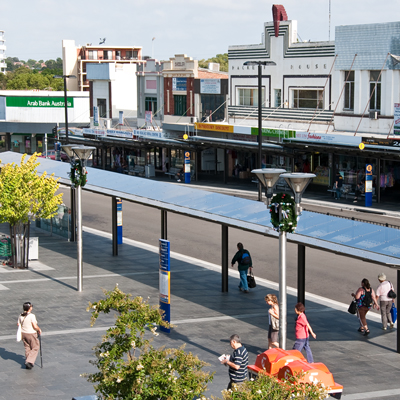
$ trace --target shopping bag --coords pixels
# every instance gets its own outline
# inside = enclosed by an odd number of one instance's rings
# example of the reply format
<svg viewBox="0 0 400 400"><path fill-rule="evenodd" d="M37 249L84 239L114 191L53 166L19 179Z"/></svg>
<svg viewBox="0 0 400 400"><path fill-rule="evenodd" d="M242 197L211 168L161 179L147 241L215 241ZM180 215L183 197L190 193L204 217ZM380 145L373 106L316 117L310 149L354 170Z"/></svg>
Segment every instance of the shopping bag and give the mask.
<svg viewBox="0 0 400 400"><path fill-rule="evenodd" d="M355 300L353 300L350 304L349 309L348 307L348 312L351 314L356 314L357 310L357 304Z"/></svg>
<svg viewBox="0 0 400 400"><path fill-rule="evenodd" d="M396 322L397 318L397 308L396 308L394 303L392 303L392 306L390 311L393 324Z"/></svg>
<svg viewBox="0 0 400 400"><path fill-rule="evenodd" d="M17 333L16 337L16 341L19 342L22 340L22 336L21 325L18 325Z"/></svg>
<svg viewBox="0 0 400 400"><path fill-rule="evenodd" d="M247 280L249 289L250 288L255 288L256 286L256 284L254 276L252 272L251 271L250 275L247 275Z"/></svg>

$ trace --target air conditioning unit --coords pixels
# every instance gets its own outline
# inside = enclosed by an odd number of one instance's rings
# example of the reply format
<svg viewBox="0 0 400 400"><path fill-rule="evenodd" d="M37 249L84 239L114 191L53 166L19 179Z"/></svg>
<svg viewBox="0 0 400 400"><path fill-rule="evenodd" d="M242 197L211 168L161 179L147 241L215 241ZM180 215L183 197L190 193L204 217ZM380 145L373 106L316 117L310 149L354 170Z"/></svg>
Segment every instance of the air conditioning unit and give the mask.
<svg viewBox="0 0 400 400"><path fill-rule="evenodd" d="M370 111L369 114L369 118L375 120L379 119L378 118L378 112L376 111Z"/></svg>
<svg viewBox="0 0 400 400"><path fill-rule="evenodd" d="M197 117L191 117L191 123L197 123Z"/></svg>

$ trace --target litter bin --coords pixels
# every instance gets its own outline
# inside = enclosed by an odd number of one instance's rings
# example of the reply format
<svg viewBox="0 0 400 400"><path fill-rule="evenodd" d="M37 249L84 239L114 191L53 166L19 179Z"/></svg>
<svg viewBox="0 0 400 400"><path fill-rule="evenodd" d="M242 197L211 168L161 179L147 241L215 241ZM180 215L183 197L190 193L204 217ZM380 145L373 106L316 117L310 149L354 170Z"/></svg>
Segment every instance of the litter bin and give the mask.
<svg viewBox="0 0 400 400"><path fill-rule="evenodd" d="M155 169L154 165L146 165L145 168L145 177L147 178L156 176L155 175Z"/></svg>

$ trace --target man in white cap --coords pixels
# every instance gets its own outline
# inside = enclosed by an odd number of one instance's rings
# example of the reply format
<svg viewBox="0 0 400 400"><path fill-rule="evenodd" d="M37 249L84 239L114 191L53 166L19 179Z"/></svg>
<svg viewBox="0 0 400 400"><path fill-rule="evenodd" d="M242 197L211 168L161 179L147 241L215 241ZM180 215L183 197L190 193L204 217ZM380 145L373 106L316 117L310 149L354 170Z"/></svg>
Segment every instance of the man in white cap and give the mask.
<svg viewBox="0 0 400 400"><path fill-rule="evenodd" d="M392 289L392 284L386 280L386 275L383 273L379 273L378 278L380 284L377 289L376 292L377 301L380 300L380 308L382 324L382 329L385 330L387 329L387 325L389 322L391 330L394 325L392 321L390 311L392 303L395 300L387 296L388 292Z"/></svg>

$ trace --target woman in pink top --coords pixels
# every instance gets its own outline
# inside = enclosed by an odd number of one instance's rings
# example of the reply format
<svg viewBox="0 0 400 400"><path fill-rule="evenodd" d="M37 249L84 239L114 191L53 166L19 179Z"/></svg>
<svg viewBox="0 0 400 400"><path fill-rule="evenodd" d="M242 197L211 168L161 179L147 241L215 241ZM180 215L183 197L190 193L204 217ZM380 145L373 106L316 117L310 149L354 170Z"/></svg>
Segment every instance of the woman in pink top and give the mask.
<svg viewBox="0 0 400 400"><path fill-rule="evenodd" d="M293 349L300 351L304 348L306 352L306 358L309 363L314 363L313 357L309 343L309 331L315 340L316 335L313 331L309 323L305 314L304 315L305 307L303 303L300 302L295 305L295 311L298 316L296 322L295 328L296 340L294 344Z"/></svg>

